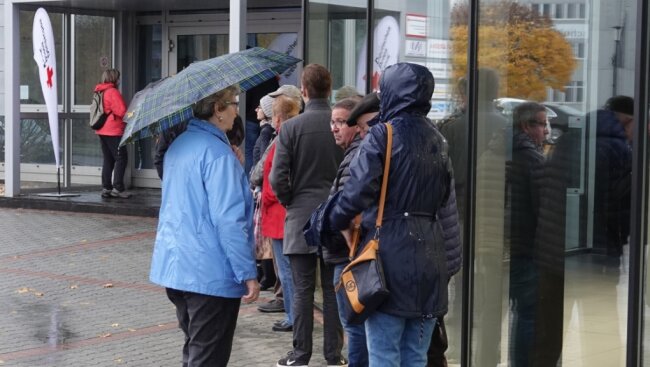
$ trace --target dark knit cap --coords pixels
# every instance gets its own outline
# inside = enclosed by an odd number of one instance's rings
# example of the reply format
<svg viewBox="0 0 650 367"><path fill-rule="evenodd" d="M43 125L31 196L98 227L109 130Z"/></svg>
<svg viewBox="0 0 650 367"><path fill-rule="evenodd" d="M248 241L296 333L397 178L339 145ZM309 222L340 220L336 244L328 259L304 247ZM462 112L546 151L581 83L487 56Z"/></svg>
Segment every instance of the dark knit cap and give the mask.
<svg viewBox="0 0 650 367"><path fill-rule="evenodd" d="M376 93L373 92L363 97L363 98L356 106L351 112L349 117L347 121L347 126L357 126L357 119L363 114L375 112L379 112L380 108L380 101Z"/></svg>
<svg viewBox="0 0 650 367"><path fill-rule="evenodd" d="M634 99L628 96L618 95L620 96L615 96L608 99L605 104L605 109L613 111L630 115L634 115Z"/></svg>

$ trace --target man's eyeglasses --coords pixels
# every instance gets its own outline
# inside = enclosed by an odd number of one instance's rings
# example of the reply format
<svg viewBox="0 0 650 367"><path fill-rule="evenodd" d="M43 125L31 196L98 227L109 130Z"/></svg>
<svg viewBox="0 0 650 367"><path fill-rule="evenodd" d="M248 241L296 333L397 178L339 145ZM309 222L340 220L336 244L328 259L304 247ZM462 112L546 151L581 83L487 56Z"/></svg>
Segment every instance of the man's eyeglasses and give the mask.
<svg viewBox="0 0 650 367"><path fill-rule="evenodd" d="M534 125L546 127L547 126L547 122L546 120L542 122L542 121L533 120L529 120L529 124Z"/></svg>
<svg viewBox="0 0 650 367"><path fill-rule="evenodd" d="M340 129L341 128L345 125L346 125L347 121L345 120L339 119L341 120L331 120L330 122L330 126L331 128L335 128L335 127Z"/></svg>

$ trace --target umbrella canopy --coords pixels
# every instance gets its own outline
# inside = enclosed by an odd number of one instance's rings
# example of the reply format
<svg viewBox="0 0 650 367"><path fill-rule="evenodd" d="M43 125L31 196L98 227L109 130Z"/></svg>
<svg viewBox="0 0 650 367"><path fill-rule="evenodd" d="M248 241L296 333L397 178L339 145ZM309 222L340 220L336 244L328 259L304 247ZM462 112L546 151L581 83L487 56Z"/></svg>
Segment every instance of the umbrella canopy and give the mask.
<svg viewBox="0 0 650 367"><path fill-rule="evenodd" d="M302 60L291 56L262 48L256 47L247 50L193 63L176 75L165 79L154 85L148 87L138 93L130 105L124 118L127 125L120 145L158 134L171 127L192 117L192 105L196 102L229 86L238 84L241 90L245 91L284 72Z"/></svg>

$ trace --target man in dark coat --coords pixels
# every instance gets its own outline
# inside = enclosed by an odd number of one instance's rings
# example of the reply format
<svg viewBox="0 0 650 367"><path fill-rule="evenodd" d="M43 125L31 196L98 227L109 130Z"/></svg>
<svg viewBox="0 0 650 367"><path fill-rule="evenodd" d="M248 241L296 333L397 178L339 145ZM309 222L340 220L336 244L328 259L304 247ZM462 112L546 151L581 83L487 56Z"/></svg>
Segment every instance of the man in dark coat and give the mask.
<svg viewBox="0 0 650 367"><path fill-rule="evenodd" d="M386 151L387 129L383 123L373 126L361 144L357 158L350 164L350 177L329 216L330 227L336 230L348 230L351 221L357 214L362 213L362 243L367 243L374 235L382 175L388 174L388 187L382 228L379 234L383 267L390 296L365 322L370 366L400 365L418 367L426 366L426 354L437 319L447 312L447 283L449 278L444 241L436 227L436 214L449 196L453 178L449 169L446 142L435 126L426 118L434 85L433 76L424 66L407 63L399 63L384 69L380 83L380 120L390 122L393 127L393 147L389 174L383 172Z"/></svg>
<svg viewBox="0 0 650 367"><path fill-rule="evenodd" d="M329 191L343 156L342 150L337 146L330 130L331 109L327 100L331 92L331 76L326 68L317 64L310 64L304 68L301 80L305 108L303 113L285 122L279 132L272 168L269 178L271 186L278 199L287 208L283 248L283 253L288 256L294 281L294 298L292 303L294 314L293 337L293 350L279 360L277 366L307 366L312 355L313 305L317 265L320 260L320 273L323 297L324 339L324 355L329 365L344 366L348 364L341 355L343 344L343 331L339 320L333 284L333 266L325 264L317 253L317 248L308 246L303 235L303 227L319 204L327 199Z"/></svg>
<svg viewBox="0 0 650 367"><path fill-rule="evenodd" d="M331 128L337 145L344 150L344 157L338 169L336 177L330 190L330 198L343 188L349 177L349 166L355 156L362 139L360 134L359 127L355 124L349 124L349 118L357 103L355 99L345 98L335 104L332 111ZM354 324L348 324L342 316L341 321L347 336L349 367L368 367L368 357L364 325ZM331 241L329 247L322 246L323 261L334 266L334 276L333 281L335 286L339 281L341 273L344 268L349 262L349 248L341 234L335 237L339 241ZM337 293L337 302L340 311L342 305L341 296Z"/></svg>
<svg viewBox="0 0 650 367"><path fill-rule="evenodd" d="M614 96L607 101L604 108L597 111L589 116L590 122L596 119L596 146L594 204L594 223L593 246L596 253L605 256L613 269L618 269L623 246L627 241L629 234L632 153L631 152L631 128L633 124L633 98L625 96Z"/></svg>
<svg viewBox="0 0 650 367"><path fill-rule="evenodd" d="M546 109L543 105L533 102L519 104L513 111L513 126L514 130L512 160L508 162L506 176L509 195L510 219L510 298L512 323L511 327L510 362L513 367L530 367L535 334L535 320L538 284L538 272L534 262L535 250L535 241L539 211L540 187L544 167L543 142L548 131Z"/></svg>

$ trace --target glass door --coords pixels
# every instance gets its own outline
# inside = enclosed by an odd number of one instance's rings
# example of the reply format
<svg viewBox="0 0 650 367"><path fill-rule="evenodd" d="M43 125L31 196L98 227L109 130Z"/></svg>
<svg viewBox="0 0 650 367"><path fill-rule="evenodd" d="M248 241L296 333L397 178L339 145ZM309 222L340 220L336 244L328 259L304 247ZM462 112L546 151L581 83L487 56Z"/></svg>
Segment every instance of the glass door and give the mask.
<svg viewBox="0 0 650 367"><path fill-rule="evenodd" d="M140 63L144 65L138 73L144 77L137 89L144 88L147 84L165 76L176 74L193 62L219 56L228 52L228 35L226 26L213 26L168 27L168 43L162 41L162 28L158 26L143 27L140 32L139 42L140 50L143 54ZM134 144L134 168L133 175L135 187L160 187L160 181L154 165L156 137L140 140ZM162 49L162 54L153 51L147 52L145 48L150 48L151 43L157 45ZM167 68L161 70L164 56L168 58ZM164 54L167 47L167 55Z"/></svg>
<svg viewBox="0 0 650 367"><path fill-rule="evenodd" d="M169 27L169 34L170 43L169 48L169 75L173 75L182 70L193 62L207 59L228 53L229 40L227 27L221 26L203 26L199 27Z"/></svg>

